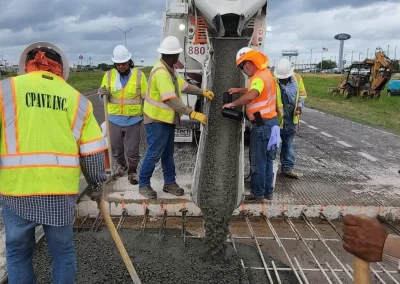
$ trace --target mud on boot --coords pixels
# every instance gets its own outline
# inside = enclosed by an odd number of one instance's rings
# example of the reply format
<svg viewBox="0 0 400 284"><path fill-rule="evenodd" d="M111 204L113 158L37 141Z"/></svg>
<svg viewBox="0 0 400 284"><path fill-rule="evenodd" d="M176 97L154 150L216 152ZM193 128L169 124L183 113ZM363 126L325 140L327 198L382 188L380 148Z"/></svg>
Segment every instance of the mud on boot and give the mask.
<svg viewBox="0 0 400 284"><path fill-rule="evenodd" d="M157 192L153 190L154 189L150 186L142 186L144 187L139 187L139 193L145 197L149 199L157 199Z"/></svg>
<svg viewBox="0 0 400 284"><path fill-rule="evenodd" d="M128 176L128 179L131 184L134 185L138 184L138 176L136 172L132 173L131 172Z"/></svg>
<svg viewBox="0 0 400 284"><path fill-rule="evenodd" d="M163 188L163 191L167 193L169 193L176 196L180 196L184 195L184 189L182 188L175 182L176 183L169 184L165 184Z"/></svg>
<svg viewBox="0 0 400 284"><path fill-rule="evenodd" d="M301 173L298 173L293 170L288 170L290 171L282 171L282 175L287 177L295 179L298 179L303 176L302 175Z"/></svg>
<svg viewBox="0 0 400 284"><path fill-rule="evenodd" d="M120 166L116 166L118 167L116 168L112 177L114 178L121 177L124 175L126 168L126 167L119 165Z"/></svg>

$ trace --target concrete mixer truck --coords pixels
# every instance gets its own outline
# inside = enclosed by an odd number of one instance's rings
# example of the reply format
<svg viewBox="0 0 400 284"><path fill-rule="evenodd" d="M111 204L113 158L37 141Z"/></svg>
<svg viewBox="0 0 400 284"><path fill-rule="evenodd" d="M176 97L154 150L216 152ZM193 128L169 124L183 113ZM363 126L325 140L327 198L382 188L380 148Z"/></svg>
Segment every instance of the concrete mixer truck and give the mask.
<svg viewBox="0 0 400 284"><path fill-rule="evenodd" d="M204 87L207 83L208 77L211 73L210 66L211 54L214 48L211 43L210 38L222 37L227 38L248 39L247 45L255 49L262 50L264 45L266 28L265 26L267 6L267 0L254 0L250 1L242 0L174 0L172 1L166 1L166 10L163 14L163 22L161 34L161 41L167 36L171 35L178 38L184 51L180 56L179 60L175 67L184 78L200 87ZM188 116L184 116L180 127L176 129L175 142L192 142L198 138L200 126L198 122L192 121ZM184 94L184 102L197 111L201 111L203 107L202 99L194 96L188 96Z"/></svg>

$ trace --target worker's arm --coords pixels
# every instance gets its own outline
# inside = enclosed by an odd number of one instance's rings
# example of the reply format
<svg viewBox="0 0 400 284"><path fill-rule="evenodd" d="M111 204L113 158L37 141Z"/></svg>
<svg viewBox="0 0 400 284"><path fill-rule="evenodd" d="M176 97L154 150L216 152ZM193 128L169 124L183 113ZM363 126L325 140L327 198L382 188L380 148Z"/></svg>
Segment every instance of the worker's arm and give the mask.
<svg viewBox="0 0 400 284"><path fill-rule="evenodd" d="M389 234L386 239L383 250L383 257L382 255L383 260L393 263L396 265L400 265L400 236L391 234Z"/></svg>
<svg viewBox="0 0 400 284"><path fill-rule="evenodd" d="M148 84L146 75L140 70L137 71L142 73L141 76L141 95L142 99L145 99L145 96L147 92L148 88Z"/></svg>
<svg viewBox="0 0 400 284"><path fill-rule="evenodd" d="M214 96L214 93L211 91L207 90L203 90L200 88L192 84L190 84L184 80L181 76L178 76L178 83L181 90L181 92L188 94L200 96L204 96L205 97L209 100L213 100Z"/></svg>
<svg viewBox="0 0 400 284"><path fill-rule="evenodd" d="M103 77L101 85L99 89L98 90L99 99L102 104L103 102L103 95L110 96L109 90L108 77L108 72L106 72Z"/></svg>
<svg viewBox="0 0 400 284"><path fill-rule="evenodd" d="M302 77L299 74L299 87L298 85L299 91L299 96L298 107L302 109L304 106L305 99L307 98L307 94Z"/></svg>
<svg viewBox="0 0 400 284"><path fill-rule="evenodd" d="M261 78L257 78L253 80L248 92L247 92L242 96L238 99L230 103L223 106L224 108L226 107L230 108L231 107L242 106L248 104L259 96L263 90L265 85Z"/></svg>
<svg viewBox="0 0 400 284"><path fill-rule="evenodd" d="M81 159L81 165L89 186L95 191L101 191L101 186L107 178L104 165L104 152L108 147L106 141L103 136L100 128L94 116L91 102L88 102L84 125L83 125L79 142L79 152ZM82 96L81 100L88 99Z"/></svg>
<svg viewBox="0 0 400 284"><path fill-rule="evenodd" d="M232 95L233 94L244 94L248 92L248 88L230 88L228 91L228 93Z"/></svg>

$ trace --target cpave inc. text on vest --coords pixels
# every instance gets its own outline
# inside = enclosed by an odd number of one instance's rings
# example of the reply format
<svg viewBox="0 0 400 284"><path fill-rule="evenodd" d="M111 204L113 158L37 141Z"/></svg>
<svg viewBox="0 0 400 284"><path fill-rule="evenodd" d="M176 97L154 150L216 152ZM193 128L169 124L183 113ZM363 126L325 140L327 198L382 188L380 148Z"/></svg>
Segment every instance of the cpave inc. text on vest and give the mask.
<svg viewBox="0 0 400 284"><path fill-rule="evenodd" d="M27 107L31 107L46 108L56 110L67 111L67 99L56 95L52 95L46 94L41 93L27 92L25 96L26 105Z"/></svg>

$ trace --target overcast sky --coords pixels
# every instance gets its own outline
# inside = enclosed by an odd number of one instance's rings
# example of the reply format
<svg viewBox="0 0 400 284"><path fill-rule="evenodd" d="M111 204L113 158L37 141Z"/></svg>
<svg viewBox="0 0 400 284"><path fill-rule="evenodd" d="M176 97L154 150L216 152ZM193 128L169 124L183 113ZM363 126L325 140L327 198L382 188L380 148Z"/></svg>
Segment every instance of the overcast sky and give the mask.
<svg viewBox="0 0 400 284"><path fill-rule="evenodd" d="M107 62L111 64L110 57L115 44L124 44L124 34L113 26L118 26L125 30L136 25L127 35L127 46L134 55L135 60L144 59L148 66L153 64L157 58L156 50L160 41L160 34L162 22L162 12L165 8L165 0L115 0L111 1L89 0L0 0L0 56L13 64L17 64L19 56L25 46L35 41L45 40L56 43L65 51L70 63L77 64L79 53L84 56L84 65L91 56L93 63ZM310 50L313 49L313 61L320 60L322 47L328 48L329 51L324 53L324 59L338 57L339 42L332 38L336 33L349 33L353 37L345 43L346 60L350 61L352 51L354 51L354 60L358 60L360 51L365 58L368 47L370 55L378 45L386 51L390 43L389 56L393 58L396 44L399 48L396 58L400 58L400 0L269 0L267 22L272 28L272 32L268 33L265 50L272 63L280 59L282 49L298 49L300 53L298 59L307 62L310 58Z"/></svg>

